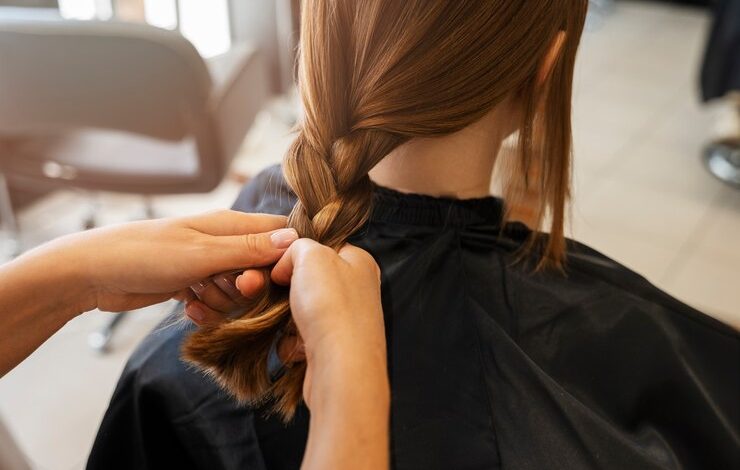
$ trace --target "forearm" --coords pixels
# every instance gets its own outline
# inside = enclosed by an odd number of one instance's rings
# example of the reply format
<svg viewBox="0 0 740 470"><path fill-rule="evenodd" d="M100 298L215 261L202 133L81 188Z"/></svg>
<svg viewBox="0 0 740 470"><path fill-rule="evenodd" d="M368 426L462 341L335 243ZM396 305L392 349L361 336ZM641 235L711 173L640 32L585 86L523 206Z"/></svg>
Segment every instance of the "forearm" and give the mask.
<svg viewBox="0 0 740 470"><path fill-rule="evenodd" d="M348 366L336 367L332 366L314 371L310 425L308 442L302 468L306 470L333 468L348 468L368 470L387 469L389 464L389 421L390 395L385 362L384 364L363 362Z"/></svg>
<svg viewBox="0 0 740 470"><path fill-rule="evenodd" d="M66 260L63 251L63 247L47 246L29 253L0 267L0 377L9 371L29 355L68 321L81 312L88 309L85 293L87 288L85 281L77 272L81 260Z"/></svg>

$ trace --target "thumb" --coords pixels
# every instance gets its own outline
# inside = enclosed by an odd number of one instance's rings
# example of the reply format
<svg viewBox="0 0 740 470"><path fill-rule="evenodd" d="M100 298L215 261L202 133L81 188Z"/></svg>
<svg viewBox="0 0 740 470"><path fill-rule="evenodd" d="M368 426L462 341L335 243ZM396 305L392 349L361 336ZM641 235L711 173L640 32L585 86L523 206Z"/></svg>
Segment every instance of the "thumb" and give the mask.
<svg viewBox="0 0 740 470"><path fill-rule="evenodd" d="M299 238L295 229L288 228L260 233L251 233L242 235L222 236L215 237L215 247L213 255L214 273L234 269L267 266L276 262L293 242Z"/></svg>

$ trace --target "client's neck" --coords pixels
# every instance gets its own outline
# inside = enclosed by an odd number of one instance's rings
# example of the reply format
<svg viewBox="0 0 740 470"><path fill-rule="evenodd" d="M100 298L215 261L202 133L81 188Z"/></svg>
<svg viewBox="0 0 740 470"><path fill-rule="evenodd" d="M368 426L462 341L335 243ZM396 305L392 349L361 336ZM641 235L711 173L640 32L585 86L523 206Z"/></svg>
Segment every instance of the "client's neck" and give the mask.
<svg viewBox="0 0 740 470"><path fill-rule="evenodd" d="M507 132L497 132L491 122L493 116L487 117L453 134L441 137L413 139L393 151L370 171L370 177L377 184L403 192L462 199L489 196L493 167L503 140Z"/></svg>

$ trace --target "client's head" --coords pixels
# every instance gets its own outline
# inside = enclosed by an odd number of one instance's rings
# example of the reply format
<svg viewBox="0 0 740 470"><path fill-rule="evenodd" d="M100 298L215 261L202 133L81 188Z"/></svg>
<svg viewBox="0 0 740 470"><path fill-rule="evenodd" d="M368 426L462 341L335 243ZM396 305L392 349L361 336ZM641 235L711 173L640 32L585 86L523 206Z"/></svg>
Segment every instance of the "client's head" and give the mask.
<svg viewBox="0 0 740 470"><path fill-rule="evenodd" d="M570 107L573 67L588 0L363 0L302 0L298 82L305 113L296 138L283 163L286 179L298 198L288 223L301 234L337 249L365 223L371 210L372 187L368 172L398 146L413 138L445 136L471 125L505 102L512 110L512 130L518 130L516 165L506 178L524 180L541 194L539 219L550 219L549 232L539 253L542 265L560 265L564 255L563 219L569 192L571 134ZM296 364L274 383L270 383L266 370L267 356L275 335L291 325L286 292L271 285L242 317L203 329L189 338L184 350L186 358L212 373L219 382L240 399L254 401L273 396L276 410L289 417L299 401L305 367ZM537 165L536 178L527 178L530 165Z"/></svg>

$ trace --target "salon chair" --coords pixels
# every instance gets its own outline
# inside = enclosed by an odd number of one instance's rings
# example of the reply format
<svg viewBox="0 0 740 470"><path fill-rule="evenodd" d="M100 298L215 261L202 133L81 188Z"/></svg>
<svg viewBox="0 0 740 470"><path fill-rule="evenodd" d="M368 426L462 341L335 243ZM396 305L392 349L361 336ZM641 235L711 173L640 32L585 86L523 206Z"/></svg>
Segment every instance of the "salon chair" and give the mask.
<svg viewBox="0 0 740 470"><path fill-rule="evenodd" d="M177 33L141 24L91 21L41 21L5 20L0 17L0 147L0 171L8 178L21 181L51 183L57 186L148 195L208 192L215 188L223 178L257 113L269 97L265 68L257 51L248 44L237 45L228 53L206 63L187 40Z"/></svg>
<svg viewBox="0 0 740 470"><path fill-rule="evenodd" d="M186 39L178 33L140 24L114 22L32 19L3 15L0 7L0 213L4 227L17 238L18 229L7 181L26 186L45 186L150 195L209 192L223 180L255 117L270 96L266 68L258 51L248 44L238 44L229 52L206 62Z"/></svg>

